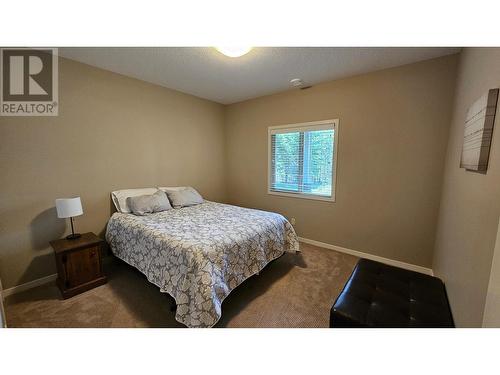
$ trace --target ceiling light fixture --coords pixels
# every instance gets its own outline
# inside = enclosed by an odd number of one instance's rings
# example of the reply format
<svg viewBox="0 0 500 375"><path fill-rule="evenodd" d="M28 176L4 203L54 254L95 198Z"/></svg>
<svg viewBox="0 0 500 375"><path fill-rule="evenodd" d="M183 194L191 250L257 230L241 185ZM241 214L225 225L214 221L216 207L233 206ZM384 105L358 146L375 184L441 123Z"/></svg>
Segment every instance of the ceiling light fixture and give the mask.
<svg viewBox="0 0 500 375"><path fill-rule="evenodd" d="M217 51L218 51L223 54L230 57L240 57L248 53L252 48L253 47L215 47Z"/></svg>

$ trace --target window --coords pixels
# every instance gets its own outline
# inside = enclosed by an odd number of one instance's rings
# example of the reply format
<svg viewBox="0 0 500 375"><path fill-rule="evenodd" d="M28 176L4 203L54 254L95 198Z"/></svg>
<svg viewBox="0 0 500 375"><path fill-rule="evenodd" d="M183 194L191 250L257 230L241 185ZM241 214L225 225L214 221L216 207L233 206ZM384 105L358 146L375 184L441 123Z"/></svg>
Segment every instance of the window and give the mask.
<svg viewBox="0 0 500 375"><path fill-rule="evenodd" d="M323 121L272 127L269 128L269 180L268 193L294 197L334 201L335 195L336 152L338 137L338 120L327 120Z"/></svg>

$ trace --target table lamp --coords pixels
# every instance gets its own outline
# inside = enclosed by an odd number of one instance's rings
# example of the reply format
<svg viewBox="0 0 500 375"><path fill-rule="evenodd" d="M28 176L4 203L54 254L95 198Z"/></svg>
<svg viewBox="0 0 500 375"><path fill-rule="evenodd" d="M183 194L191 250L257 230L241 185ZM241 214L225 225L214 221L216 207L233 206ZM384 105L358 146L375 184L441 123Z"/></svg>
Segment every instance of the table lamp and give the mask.
<svg viewBox="0 0 500 375"><path fill-rule="evenodd" d="M74 198L66 198L56 199L55 204L56 202L56 206L57 214L58 218L70 218L72 234L65 237L70 240L76 239L82 236L78 233L74 233L73 217L78 216L83 214L83 211L80 197L76 197Z"/></svg>

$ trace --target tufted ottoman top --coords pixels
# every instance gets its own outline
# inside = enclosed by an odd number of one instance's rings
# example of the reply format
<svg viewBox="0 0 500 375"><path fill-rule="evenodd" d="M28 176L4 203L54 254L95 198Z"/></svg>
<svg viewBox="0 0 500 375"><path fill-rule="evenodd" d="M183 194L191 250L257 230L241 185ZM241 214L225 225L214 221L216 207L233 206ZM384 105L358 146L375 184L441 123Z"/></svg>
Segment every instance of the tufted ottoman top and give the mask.
<svg viewBox="0 0 500 375"><path fill-rule="evenodd" d="M331 310L329 327L453 327L454 325L444 285L439 278L391 266L362 258L358 263L340 295Z"/></svg>

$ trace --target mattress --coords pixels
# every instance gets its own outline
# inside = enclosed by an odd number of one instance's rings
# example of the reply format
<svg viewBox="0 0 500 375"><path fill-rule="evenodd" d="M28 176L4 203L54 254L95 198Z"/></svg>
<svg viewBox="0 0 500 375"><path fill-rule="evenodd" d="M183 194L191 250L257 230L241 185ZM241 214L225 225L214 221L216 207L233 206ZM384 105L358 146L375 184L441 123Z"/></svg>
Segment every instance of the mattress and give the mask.
<svg viewBox="0 0 500 375"><path fill-rule="evenodd" d="M190 327L210 327L217 323L222 314L222 303L232 290L249 277L259 272L271 261L279 257L285 252L294 252L299 250L298 239L292 226L281 214L206 201L199 205L170 210L145 216L137 216L130 214L114 213L108 222L106 238L114 255L141 271L150 282L158 286L162 292L169 293L177 303L176 320Z"/></svg>

